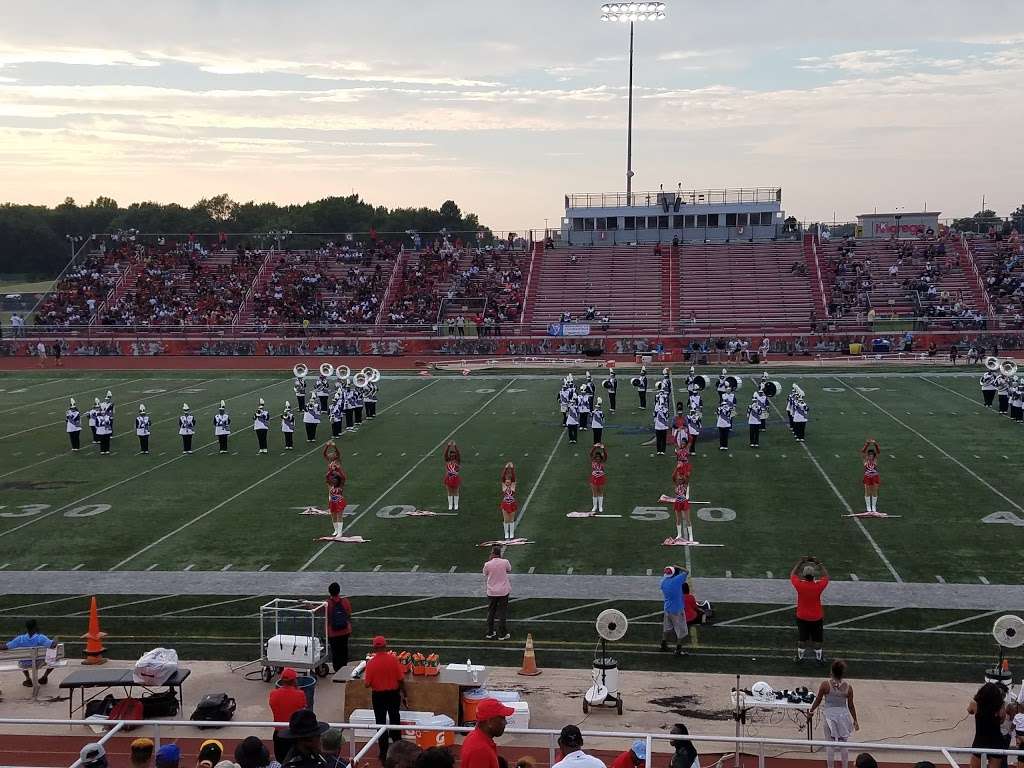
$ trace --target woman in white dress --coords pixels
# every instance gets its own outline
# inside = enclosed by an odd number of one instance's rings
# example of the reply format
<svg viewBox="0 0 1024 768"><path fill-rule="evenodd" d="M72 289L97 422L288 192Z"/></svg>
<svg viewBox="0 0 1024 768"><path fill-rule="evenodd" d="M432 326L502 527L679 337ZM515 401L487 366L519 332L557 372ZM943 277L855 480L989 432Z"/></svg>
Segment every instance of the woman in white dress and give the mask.
<svg viewBox="0 0 1024 768"><path fill-rule="evenodd" d="M835 660L831 667L831 677L820 684L814 702L806 714L809 720L820 706L823 712L824 727L827 738L832 741L846 742L859 727L852 686L844 678L847 664L841 660ZM849 750L844 746L839 749L841 762L837 765L835 761L835 749L827 746L826 755L828 768L845 768L849 763Z"/></svg>

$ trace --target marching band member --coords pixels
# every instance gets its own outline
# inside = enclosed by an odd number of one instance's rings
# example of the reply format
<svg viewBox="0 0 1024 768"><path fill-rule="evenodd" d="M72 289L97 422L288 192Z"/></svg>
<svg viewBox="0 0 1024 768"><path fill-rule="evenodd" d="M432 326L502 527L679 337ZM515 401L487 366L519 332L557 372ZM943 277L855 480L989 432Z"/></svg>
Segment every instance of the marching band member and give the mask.
<svg viewBox="0 0 1024 768"><path fill-rule="evenodd" d="M646 367L642 366L639 375L636 380L637 382L636 387L639 399L639 408L642 410L646 410L647 406L646 397L648 386Z"/></svg>
<svg viewBox="0 0 1024 768"><path fill-rule="evenodd" d="M337 438L341 436L344 428L345 412L345 393L343 389L337 391L330 405L330 411L331 433L333 438Z"/></svg>
<svg viewBox="0 0 1024 768"><path fill-rule="evenodd" d="M314 395L319 402L319 413L323 413L328 411L329 401L329 379L321 373L314 383L313 389Z"/></svg>
<svg viewBox="0 0 1024 768"><path fill-rule="evenodd" d="M364 398L366 414L366 419L374 419L376 415L376 411L379 389L378 385L371 381L366 385Z"/></svg>
<svg viewBox="0 0 1024 768"><path fill-rule="evenodd" d="M296 376L293 383L293 391L297 400L299 410L304 411L306 406L306 396L307 388L305 376L300 377Z"/></svg>
<svg viewBox="0 0 1024 768"><path fill-rule="evenodd" d="M256 435L258 442L258 454L268 454L268 438L270 414L266 408L264 399L260 397L258 405L253 417L253 429Z"/></svg>
<svg viewBox="0 0 1024 768"><path fill-rule="evenodd" d="M797 442L803 443L805 439L806 426L809 419L809 407L806 402L802 393L798 392L794 402L792 415L794 432Z"/></svg>
<svg viewBox="0 0 1024 768"><path fill-rule="evenodd" d="M672 382L670 373L670 369L667 367L663 369L661 382L662 384L662 390L670 400L672 395Z"/></svg>
<svg viewBox="0 0 1024 768"><path fill-rule="evenodd" d="M143 455L149 455L149 439L151 432L151 420L147 412L144 404L140 404L138 410L138 414L135 419L135 430L139 439L140 451Z"/></svg>
<svg viewBox="0 0 1024 768"><path fill-rule="evenodd" d="M596 393L596 387L594 383L590 372L586 370L583 384L584 390L587 396L588 411L592 412L594 407L594 401Z"/></svg>
<svg viewBox="0 0 1024 768"><path fill-rule="evenodd" d="M80 451L81 423L81 414L74 398L70 398L68 410L66 412L66 432L70 441L71 450L75 452Z"/></svg>
<svg viewBox="0 0 1024 768"><path fill-rule="evenodd" d="M608 458L607 450L603 444L599 443L593 446L590 453L591 465L590 482L592 493L593 503L591 513L603 512L604 490L606 483L606 471L605 466Z"/></svg>
<svg viewBox="0 0 1024 768"><path fill-rule="evenodd" d="M998 397L998 411L1000 415L1008 416L1009 394L1009 379L1004 375L1000 373L996 379L996 385Z"/></svg>
<svg viewBox="0 0 1024 768"><path fill-rule="evenodd" d="M602 398L598 397L595 402L594 408L591 414L591 423L593 435L593 440L594 444L600 443L603 432L604 420L604 415L602 407L603 402Z"/></svg>
<svg viewBox="0 0 1024 768"><path fill-rule="evenodd" d="M668 432L670 427L670 419L667 404L662 401L655 404L653 413L656 442L656 451L657 455L664 455L666 449Z"/></svg>
<svg viewBox="0 0 1024 768"><path fill-rule="evenodd" d="M770 349L770 342L767 337L763 337L758 352L759 360L763 363L767 363Z"/></svg>
<svg viewBox="0 0 1024 768"><path fill-rule="evenodd" d="M877 501L880 482L880 475L877 464L877 460L880 454L880 446L876 440L869 438L865 443L861 450L863 466L863 481L866 509L870 513L877 513Z"/></svg>
<svg viewBox="0 0 1024 768"><path fill-rule="evenodd" d="M230 416L226 409L226 403L221 399L218 411L213 417L214 429L215 434L218 440L220 454L228 454L228 439L231 433L230 426L231 421Z"/></svg>
<svg viewBox="0 0 1024 768"><path fill-rule="evenodd" d="M459 475L461 466L461 457L459 449L454 442L450 441L445 448L443 456L445 464L445 473L443 483L446 489L449 511L458 511L459 495L461 480Z"/></svg>
<svg viewBox="0 0 1024 768"><path fill-rule="evenodd" d="M1019 423L1024 421L1024 389L1021 385L1021 380L1016 376L1011 377L1011 384L1009 392L1010 396L1010 418Z"/></svg>
<svg viewBox="0 0 1024 768"><path fill-rule="evenodd" d="M997 388L996 383L996 375L991 371L986 370L982 375L979 382L981 388L985 407L991 408L993 403Z"/></svg>
<svg viewBox="0 0 1024 768"><path fill-rule="evenodd" d="M100 455L110 455L111 441L113 431L113 419L110 413L109 407L106 402L102 402L96 418L96 429L100 447Z"/></svg>
<svg viewBox="0 0 1024 768"><path fill-rule="evenodd" d="M328 489L328 503L329 511L332 521L333 536L340 538L343 534L343 518L347 502L344 497L344 488L347 481L347 477L338 460L329 463L325 479Z"/></svg>
<svg viewBox="0 0 1024 768"><path fill-rule="evenodd" d="M293 442L294 438L295 417L291 408L290 402L286 400L281 419L281 432L283 433L285 450L293 450L294 446Z"/></svg>
<svg viewBox="0 0 1024 768"><path fill-rule="evenodd" d="M567 407L565 421L565 425L568 431L570 445L576 444L578 436L579 422L579 416L578 403L575 397L571 397Z"/></svg>
<svg viewBox="0 0 1024 768"><path fill-rule="evenodd" d="M723 367L716 383L716 390L718 394L720 403L726 393L731 391L731 388L726 380L727 374L727 369Z"/></svg>
<svg viewBox="0 0 1024 768"><path fill-rule="evenodd" d="M797 395L796 384L793 384L790 392L787 397L787 404L785 409L787 416L788 426L791 432L794 431L793 410Z"/></svg>
<svg viewBox="0 0 1024 768"><path fill-rule="evenodd" d="M763 422L766 415L756 397L755 397L748 407L747 412L750 440L750 447L755 448L759 448L759 437Z"/></svg>
<svg viewBox="0 0 1024 768"><path fill-rule="evenodd" d="M722 393L721 398L721 402L730 405L735 411L737 407L736 402L736 395L735 391L730 388L726 392Z"/></svg>
<svg viewBox="0 0 1024 768"><path fill-rule="evenodd" d="M689 488L690 469L688 464L678 462L672 474L672 481L675 488L673 505L676 527L676 538L682 540L693 541L692 525L690 515ZM684 540L683 529L685 523L686 536Z"/></svg>
<svg viewBox="0 0 1024 768"><path fill-rule="evenodd" d="M115 406L112 391L108 390L106 393L103 404L106 408L108 414L110 418L110 422L111 430L113 430L114 426Z"/></svg>
<svg viewBox="0 0 1024 768"><path fill-rule="evenodd" d="M96 427L96 420L100 410L100 402L99 398L94 398L94 406L87 411L88 424L92 437L92 444L96 445L99 444Z"/></svg>
<svg viewBox="0 0 1024 768"><path fill-rule="evenodd" d="M700 389L694 384L691 384L688 388L688 410L696 410L701 411L703 406L703 402Z"/></svg>
<svg viewBox="0 0 1024 768"><path fill-rule="evenodd" d="M308 403L303 415L303 422L305 427L307 442L312 443L316 441L317 426L320 420L318 404L316 399L311 399Z"/></svg>
<svg viewBox="0 0 1024 768"><path fill-rule="evenodd" d="M353 388L350 383L346 382L343 391L343 414L345 422L345 430L351 432L355 430L355 401Z"/></svg>
<svg viewBox="0 0 1024 768"><path fill-rule="evenodd" d="M690 366L688 374L686 378L686 388L688 392L692 392L697 388L695 383L696 375L695 366Z"/></svg>
<svg viewBox="0 0 1024 768"><path fill-rule="evenodd" d="M195 416L190 412L190 408L187 403L183 403L182 409L182 413L179 417L179 434L182 438L183 454L191 454L193 437L195 433Z"/></svg>
<svg viewBox="0 0 1024 768"><path fill-rule="evenodd" d="M364 396L362 388L353 385L353 403L355 424L354 429L357 431L363 420Z"/></svg>
<svg viewBox="0 0 1024 768"><path fill-rule="evenodd" d="M735 411L729 403L721 402L717 409L717 425L719 436L720 450L724 451L728 451L728 444Z"/></svg>
<svg viewBox="0 0 1024 768"><path fill-rule="evenodd" d="M513 462L507 462L503 468L500 479L500 483L502 498L500 505L503 523L503 538L507 541L514 538L515 520L518 509L516 498L516 477Z"/></svg>
<svg viewBox="0 0 1024 768"><path fill-rule="evenodd" d="M611 413L615 413L616 407L616 401L617 381L615 371L614 369L609 369L608 373L608 377L603 383L603 388L607 391L609 400L610 410Z"/></svg>
<svg viewBox="0 0 1024 768"><path fill-rule="evenodd" d="M567 379L563 379L562 383L557 396L557 400L559 404L559 408L562 415L562 422L563 428L566 424L567 413L570 401L573 397L573 392L569 384Z"/></svg>
<svg viewBox="0 0 1024 768"><path fill-rule="evenodd" d="M700 410L691 408L686 418L686 426L689 439L688 450L691 455L696 455L697 440L702 430L702 414Z"/></svg>
<svg viewBox="0 0 1024 768"><path fill-rule="evenodd" d="M589 429L589 416L591 408L590 403L585 384L581 384L579 392L576 397L577 408L580 428L584 430Z"/></svg>
<svg viewBox="0 0 1024 768"><path fill-rule="evenodd" d="M676 407L675 416L672 422L670 435L672 443L676 448L676 453L678 457L680 448L687 446L689 441L689 437L686 426L686 411L683 403L681 401L676 403Z"/></svg>

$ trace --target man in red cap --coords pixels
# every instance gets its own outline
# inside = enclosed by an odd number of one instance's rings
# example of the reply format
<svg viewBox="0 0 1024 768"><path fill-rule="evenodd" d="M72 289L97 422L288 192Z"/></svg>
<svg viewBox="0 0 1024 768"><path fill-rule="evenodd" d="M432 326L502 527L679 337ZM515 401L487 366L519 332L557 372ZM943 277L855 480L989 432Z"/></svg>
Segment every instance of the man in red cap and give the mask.
<svg viewBox="0 0 1024 768"><path fill-rule="evenodd" d="M484 699L477 704L477 726L465 739L460 752L460 768L498 768L498 753L494 739L501 736L504 732L507 724L506 718L514 714L515 710L494 699Z"/></svg>
<svg viewBox="0 0 1024 768"><path fill-rule="evenodd" d="M293 668L284 668L279 679L279 686L270 693L269 702L274 722L282 723L288 723L293 713L308 707L308 703L304 692L296 686L297 674ZM273 744L275 757L278 762L283 762L291 746L291 740L283 736L284 727L276 727L273 734Z"/></svg>
<svg viewBox="0 0 1024 768"><path fill-rule="evenodd" d="M377 725L384 725L389 721L393 726L401 723L400 710L405 698L404 687L405 672L395 655L388 652L386 638L378 635L372 639L373 656L367 662L364 673L364 685L371 690L371 700ZM401 731L385 731L379 741L379 751L381 763L386 759L390 740L401 740Z"/></svg>

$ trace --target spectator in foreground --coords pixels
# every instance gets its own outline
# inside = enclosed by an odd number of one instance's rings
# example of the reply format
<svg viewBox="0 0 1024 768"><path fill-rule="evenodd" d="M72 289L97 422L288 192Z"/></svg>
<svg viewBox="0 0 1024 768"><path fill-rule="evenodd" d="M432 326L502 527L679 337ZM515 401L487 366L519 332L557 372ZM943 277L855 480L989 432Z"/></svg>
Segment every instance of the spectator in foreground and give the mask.
<svg viewBox="0 0 1024 768"><path fill-rule="evenodd" d="M0 650L11 650L27 648L56 648L58 644L57 639L51 639L39 632L37 620L30 619L26 621L26 632L15 637L7 643L0 643ZM47 684L49 676L54 668L46 666L42 675L37 679L41 686ZM25 677L22 685L26 687L33 687L32 678L29 670L22 670Z"/></svg>
<svg viewBox="0 0 1024 768"><path fill-rule="evenodd" d="M347 768L348 764L340 755L342 748L345 743L343 732L337 728L331 728L322 735L321 742L327 768Z"/></svg>
<svg viewBox="0 0 1024 768"><path fill-rule="evenodd" d="M109 765L105 749L102 744L96 743L85 745L80 752L80 765L84 768L108 768Z"/></svg>
<svg viewBox="0 0 1024 768"><path fill-rule="evenodd" d="M822 592L829 586L829 577L827 571L818 558L811 556L805 556L796 563L791 571L790 580L797 594L796 621L798 628L797 662L803 661L807 646L813 643L816 660L820 664L824 664L823 651L823 624L824 614L821 601ZM821 578L816 580L815 575L816 567L821 569Z"/></svg>
<svg viewBox="0 0 1024 768"><path fill-rule="evenodd" d="M400 711L405 694L404 689L405 671L399 663L395 655L388 653L387 640L382 635L373 637L372 644L373 656L367 662L364 673L364 686L371 689L371 702L375 717L375 721L378 726L386 724L397 725L401 722ZM402 738L402 731L388 731L384 733L378 743L381 762L387 758L390 741L399 742Z"/></svg>
<svg viewBox="0 0 1024 768"><path fill-rule="evenodd" d="M450 750L444 747L431 747L421 752L416 760L414 768L455 768L455 759Z"/></svg>
<svg viewBox="0 0 1024 768"><path fill-rule="evenodd" d="M662 637L660 650L665 652L669 650L668 639L675 637L675 655L680 656L688 655L681 646L688 633L684 612L684 598L682 588L688 577L686 569L680 566L666 566L660 583L660 587L663 594L663 614Z"/></svg>
<svg viewBox="0 0 1024 768"><path fill-rule="evenodd" d="M497 748L494 740L503 734L507 725L507 718L515 713L513 709L494 699L484 699L477 705L477 726L466 738L460 751L460 768L499 768Z"/></svg>
<svg viewBox="0 0 1024 768"><path fill-rule="evenodd" d="M152 739L148 738L137 738L130 743L130 763L133 768L149 768L154 754L155 745Z"/></svg>
<svg viewBox="0 0 1024 768"><path fill-rule="evenodd" d="M155 756L155 768L179 768L180 760L180 748L175 744L165 744L160 747Z"/></svg>
<svg viewBox="0 0 1024 768"><path fill-rule="evenodd" d="M507 630L507 618L509 599L511 588L509 577L511 570L511 563L502 556L502 547L494 546L491 551L489 559L483 566L482 571L485 578L486 595L488 600L487 629L486 639L492 639L509 640L511 636ZM495 624L497 620L497 631Z"/></svg>
<svg viewBox="0 0 1024 768"><path fill-rule="evenodd" d="M570 724L562 728L557 742L562 759L553 764L552 768L606 768L605 764L600 759L583 752L583 738L579 728L575 725Z"/></svg>
<svg viewBox="0 0 1024 768"><path fill-rule="evenodd" d="M870 754L865 752L857 755L855 759L855 768L878 768L877 760Z"/></svg>
<svg viewBox="0 0 1024 768"><path fill-rule="evenodd" d="M812 706L805 713L809 721L820 706L822 708L826 736L832 741L846 742L853 733L859 729L859 725L852 686L845 679L846 662L836 659L831 666L831 677L821 683ZM839 768L847 768L849 761L849 751L845 746L840 748L840 759ZM827 768L835 768L835 750L830 746L826 748Z"/></svg>
<svg viewBox="0 0 1024 768"><path fill-rule="evenodd" d="M272 761L268 750L262 740L255 736L248 736L237 745L234 754L235 762L242 768L280 768L280 763L275 760Z"/></svg>
<svg viewBox="0 0 1024 768"><path fill-rule="evenodd" d="M413 742L408 740L400 740L391 744L387 757L383 762L384 768L413 768L422 752L421 748Z"/></svg>
<svg viewBox="0 0 1024 768"><path fill-rule="evenodd" d="M638 768L645 763L647 751L646 748L646 741L642 739L638 739L631 745L630 749L617 756L613 762L610 768Z"/></svg>
<svg viewBox="0 0 1024 768"><path fill-rule="evenodd" d="M268 701L274 722L289 722L294 713L307 708L308 704L305 693L296 686L297 674L293 668L285 668L282 672L279 679L279 686L271 692ZM290 742L283 735L285 728L275 728L273 735L274 756L280 762L284 761L291 747Z"/></svg>
<svg viewBox="0 0 1024 768"><path fill-rule="evenodd" d="M292 747L282 765L286 768L322 768L326 763L322 748L322 735L330 728L329 724L319 721L314 711L310 709L302 709L293 713L290 719L288 728L281 735L290 741Z"/></svg>
<svg viewBox="0 0 1024 768"><path fill-rule="evenodd" d="M212 739L208 739L201 744L196 765L199 768L214 768L220 762L223 755L223 744L218 740Z"/></svg>
<svg viewBox="0 0 1024 768"><path fill-rule="evenodd" d="M688 739L673 739L669 742L675 751L670 761L670 768L699 768L698 755L697 751L692 742ZM684 736L688 735L688 729L686 725L681 723L677 723L671 727L670 734Z"/></svg>
<svg viewBox="0 0 1024 768"><path fill-rule="evenodd" d="M1005 716L1005 689L998 684L989 682L982 685L970 702L967 709L968 713L974 716L975 734L971 746L977 749L1008 749L1008 740L1003 736L1001 727ZM987 768L999 768L1003 763L1003 757L989 755L987 761ZM981 754L972 754L970 761L971 768L981 768Z"/></svg>
<svg viewBox="0 0 1024 768"><path fill-rule="evenodd" d="M516 760L515 768L536 768L536 760L532 756L524 755Z"/></svg>

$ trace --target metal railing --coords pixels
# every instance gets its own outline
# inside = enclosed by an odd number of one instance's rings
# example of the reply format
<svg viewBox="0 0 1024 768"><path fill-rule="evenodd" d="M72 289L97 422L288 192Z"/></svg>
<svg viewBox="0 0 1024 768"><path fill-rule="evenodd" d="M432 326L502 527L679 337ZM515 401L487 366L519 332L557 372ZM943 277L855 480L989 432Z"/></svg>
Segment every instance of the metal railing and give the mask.
<svg viewBox="0 0 1024 768"><path fill-rule="evenodd" d="M752 188L689 190L664 190L633 192L628 195L624 192L595 192L569 193L565 195L566 208L652 206L659 205L662 199L668 199L671 205L678 196L684 205L704 205L750 203L770 203L781 202L782 187L757 187Z"/></svg>
<svg viewBox="0 0 1024 768"><path fill-rule="evenodd" d="M681 738L697 744L727 745L738 767L742 754L756 754L759 768L765 768L766 761L774 756L766 754L766 748L779 747L807 749L821 748L839 750L871 752L876 759L883 754L896 755L903 753L934 755L953 768L961 768L954 755L980 755L984 766L988 756L1024 756L1024 750L1008 750L879 742L836 742L820 739L775 738L738 734L734 736L689 734ZM95 741L105 742L122 730L141 727L149 729L157 749L169 730L184 729L195 732L195 736L206 735L201 729L226 727L244 729L263 729L268 735L271 729L288 726L284 722L249 721L130 720L119 720L110 722L110 730ZM345 732L373 732L357 751L357 739L347 739L353 765L359 765L386 731L419 731L464 735L475 729L470 727L438 726L383 725L339 722L329 724ZM610 730L581 730L586 744L592 745L595 739L620 741L622 750L640 738L646 742L645 768L652 768L655 746L680 739L680 735L639 731ZM49 718L0 718L0 725L30 728L37 734L39 726L98 727L95 721ZM550 765L555 762L559 729L526 728L505 730L505 735L542 737L546 740ZM69 768L78 768L82 763L76 759ZM754 748L755 752L748 752L747 747Z"/></svg>

